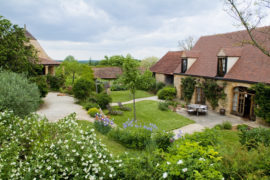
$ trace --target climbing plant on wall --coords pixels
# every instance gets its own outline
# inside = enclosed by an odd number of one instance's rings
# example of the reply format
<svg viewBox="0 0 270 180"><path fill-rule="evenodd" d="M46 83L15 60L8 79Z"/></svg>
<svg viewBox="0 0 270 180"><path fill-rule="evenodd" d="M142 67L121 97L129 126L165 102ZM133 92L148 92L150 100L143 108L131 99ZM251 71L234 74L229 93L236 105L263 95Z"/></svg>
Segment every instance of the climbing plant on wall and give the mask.
<svg viewBox="0 0 270 180"><path fill-rule="evenodd" d="M269 85L261 84L263 83L258 83L253 86L252 89L256 91L255 98L255 102L257 106L256 106L255 110L255 114L259 117L260 117L266 121L266 122L270 123L270 87Z"/></svg>
<svg viewBox="0 0 270 180"><path fill-rule="evenodd" d="M196 84L196 79L192 77L185 77L187 78L183 78L181 82L182 89L184 97L184 100L187 102L185 103L189 103L191 101L192 97Z"/></svg>
<svg viewBox="0 0 270 180"><path fill-rule="evenodd" d="M216 81L214 80L206 79L202 84L203 90L206 98L210 103L213 109L215 109L218 105L219 100L222 99L224 100L226 97L226 93L225 95L224 89L226 85L224 82L222 86L218 85Z"/></svg>

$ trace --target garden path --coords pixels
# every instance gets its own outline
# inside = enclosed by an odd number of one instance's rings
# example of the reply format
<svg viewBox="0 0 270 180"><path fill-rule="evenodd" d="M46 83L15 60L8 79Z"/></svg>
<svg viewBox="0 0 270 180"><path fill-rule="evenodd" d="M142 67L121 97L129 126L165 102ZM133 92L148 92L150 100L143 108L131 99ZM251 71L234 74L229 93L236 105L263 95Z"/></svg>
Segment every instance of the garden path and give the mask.
<svg viewBox="0 0 270 180"><path fill-rule="evenodd" d="M152 97L140 98L135 99L135 103L136 102L147 100L160 101L161 101L163 100L159 100L157 96L150 96ZM129 104L133 103L133 100L129 100L131 101L123 102L121 103L123 104ZM119 104L117 103L111 103L111 106L116 106Z"/></svg>
<svg viewBox="0 0 270 180"><path fill-rule="evenodd" d="M44 103L41 107L37 112L39 115L47 117L47 119L51 122L57 122L58 120L63 118L74 112L76 113L76 115L77 119L82 120L87 120L93 122L94 122L94 118L91 118L87 113L87 111L82 108L83 107L75 103L75 99L72 97L67 95L61 96L57 96L60 94L57 92L49 92L47 96L43 99Z"/></svg>

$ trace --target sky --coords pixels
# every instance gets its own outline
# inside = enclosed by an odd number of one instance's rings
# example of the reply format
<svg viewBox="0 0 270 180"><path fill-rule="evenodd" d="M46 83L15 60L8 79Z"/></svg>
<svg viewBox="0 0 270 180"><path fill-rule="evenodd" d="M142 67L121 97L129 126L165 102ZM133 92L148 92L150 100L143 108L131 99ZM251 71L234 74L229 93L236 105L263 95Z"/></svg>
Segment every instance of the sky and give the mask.
<svg viewBox="0 0 270 180"><path fill-rule="evenodd" d="M197 39L201 36L229 32L243 29L234 23L234 19L224 10L224 0L0 0L0 14L11 21L13 24L17 24L22 27L26 24L27 29L39 42L50 57L57 60L61 60L69 55L73 55L76 59L83 60L100 60L106 56L131 54L135 59L142 59L151 56L155 56L160 58L168 51L172 51L179 50L178 41L191 36Z"/></svg>

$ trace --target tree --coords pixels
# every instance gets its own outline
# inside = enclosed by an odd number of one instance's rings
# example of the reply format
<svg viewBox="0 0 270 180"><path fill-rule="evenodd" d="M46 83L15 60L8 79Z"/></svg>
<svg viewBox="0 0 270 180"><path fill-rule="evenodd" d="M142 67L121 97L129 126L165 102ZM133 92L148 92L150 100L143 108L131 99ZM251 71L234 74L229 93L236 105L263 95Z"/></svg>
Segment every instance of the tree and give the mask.
<svg viewBox="0 0 270 180"><path fill-rule="evenodd" d="M195 43L195 41L194 37L190 36L182 40L178 41L178 46L179 46L181 50L191 50L193 47Z"/></svg>
<svg viewBox="0 0 270 180"><path fill-rule="evenodd" d="M128 54L124 61L123 66L123 73L122 78L123 82L127 87L130 91L133 96L133 104L134 120L136 120L136 113L135 100L135 96L136 90L140 83L140 75L139 68L138 70L139 65L138 61L135 60L129 55Z"/></svg>
<svg viewBox="0 0 270 180"><path fill-rule="evenodd" d="M37 57L37 53L34 47L29 43L29 39L25 36L25 30L17 25L13 25L9 20L5 19L1 16L0 17L0 68L13 71L13 72L22 73L22 72L26 73L30 76L35 75L37 74L37 70L41 70L41 66L37 64L38 59Z"/></svg>
<svg viewBox="0 0 270 180"><path fill-rule="evenodd" d="M156 63L156 62L160 59L154 56L150 56L152 57L148 57L142 60L140 66L144 68L148 69Z"/></svg>
<svg viewBox="0 0 270 180"><path fill-rule="evenodd" d="M116 55L114 56L109 57L107 56L103 57L106 59L100 61L99 64L100 65L113 66L117 66L122 67L123 63L124 63L125 57L121 55Z"/></svg>
<svg viewBox="0 0 270 180"><path fill-rule="evenodd" d="M270 5L270 1L268 0L225 0L225 4L227 7L227 12L239 22L247 31L248 35L250 39L243 42L244 43L250 44L254 46L260 50L261 52L270 57L270 50L268 46L265 46L264 42L255 36L256 29L261 23L263 19L265 19L268 14L267 9L269 12ZM264 33L265 35L265 40L269 41L270 36L270 32L269 28L265 28L260 30L260 33Z"/></svg>
<svg viewBox="0 0 270 180"><path fill-rule="evenodd" d="M78 61L76 60L75 59L73 56L69 55L70 56L67 56L63 62L62 64L61 62L60 68L59 66L61 72L61 70L63 70L63 74L66 76L70 76L71 74L72 78L72 85L74 84L76 72L77 74L80 68L80 65Z"/></svg>

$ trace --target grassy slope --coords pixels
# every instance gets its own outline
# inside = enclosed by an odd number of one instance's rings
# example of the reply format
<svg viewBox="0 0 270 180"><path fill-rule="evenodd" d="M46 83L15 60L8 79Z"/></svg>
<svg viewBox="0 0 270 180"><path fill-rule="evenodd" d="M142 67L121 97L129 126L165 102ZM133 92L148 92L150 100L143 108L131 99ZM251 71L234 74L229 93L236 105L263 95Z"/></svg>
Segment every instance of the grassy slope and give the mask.
<svg viewBox="0 0 270 180"><path fill-rule="evenodd" d="M124 102L132 100L132 95L131 95L129 90L125 90L127 91L111 91L111 95L113 102ZM134 97L139 98L141 98L154 96L154 95L145 91L139 90L136 91L136 96Z"/></svg>
<svg viewBox="0 0 270 180"><path fill-rule="evenodd" d="M143 152L138 150L129 149L114 141L110 139L106 136L102 134L95 130L96 136L97 134L97 139L101 139L100 140L107 148L112 154L116 155L120 155L126 152L131 153L139 154ZM90 130L90 129L94 128L93 122L92 124L91 122L84 120L78 120L79 124L81 125L82 129L86 130Z"/></svg>
<svg viewBox="0 0 270 180"><path fill-rule="evenodd" d="M149 123L153 123L157 125L159 129L164 130L171 130L179 128L189 124L194 123L195 122L191 120L174 112L170 111L162 111L158 109L158 102L154 101L150 101L149 100L145 101L141 101L136 103L136 110L137 120L140 122ZM122 116L111 116L111 118L114 118L114 121L118 126L123 127L123 123L127 121L129 119L133 119L133 111L128 111L130 112L124 112ZM127 106L132 108L132 104L129 104L125 106Z"/></svg>

